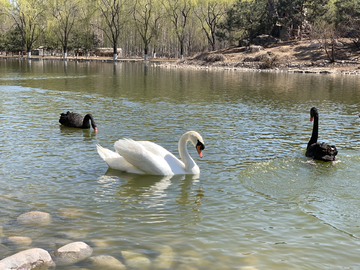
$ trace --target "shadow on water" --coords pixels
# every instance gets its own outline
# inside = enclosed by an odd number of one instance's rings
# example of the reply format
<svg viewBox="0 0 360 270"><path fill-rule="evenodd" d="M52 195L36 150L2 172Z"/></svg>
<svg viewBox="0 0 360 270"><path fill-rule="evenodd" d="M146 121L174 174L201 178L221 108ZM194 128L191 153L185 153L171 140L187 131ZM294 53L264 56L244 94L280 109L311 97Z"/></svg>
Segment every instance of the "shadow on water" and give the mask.
<svg viewBox="0 0 360 270"><path fill-rule="evenodd" d="M239 178L243 185L248 189L268 199L276 201L283 204L289 204L294 205L300 209L305 213L318 219L323 223L352 237L359 238L358 227L360 200L358 196L360 189L360 184L356 167L360 160L358 156L353 153L346 155L341 155L335 163L311 160L304 157L284 158L280 158L264 162L254 164L241 171Z"/></svg>

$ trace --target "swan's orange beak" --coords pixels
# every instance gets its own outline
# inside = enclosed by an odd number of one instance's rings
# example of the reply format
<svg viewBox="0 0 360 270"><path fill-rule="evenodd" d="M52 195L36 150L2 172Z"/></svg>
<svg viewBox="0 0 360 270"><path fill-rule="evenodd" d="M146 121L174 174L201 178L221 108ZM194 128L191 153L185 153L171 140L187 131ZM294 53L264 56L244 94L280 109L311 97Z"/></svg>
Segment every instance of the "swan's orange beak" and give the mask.
<svg viewBox="0 0 360 270"><path fill-rule="evenodd" d="M201 146L202 145L197 145L196 148L198 153L201 158L203 157Z"/></svg>
<svg viewBox="0 0 360 270"><path fill-rule="evenodd" d="M314 117L312 115L310 118L310 121L313 121L314 119Z"/></svg>
<svg viewBox="0 0 360 270"><path fill-rule="evenodd" d="M97 127L96 128L95 126L94 131L97 132Z"/></svg>

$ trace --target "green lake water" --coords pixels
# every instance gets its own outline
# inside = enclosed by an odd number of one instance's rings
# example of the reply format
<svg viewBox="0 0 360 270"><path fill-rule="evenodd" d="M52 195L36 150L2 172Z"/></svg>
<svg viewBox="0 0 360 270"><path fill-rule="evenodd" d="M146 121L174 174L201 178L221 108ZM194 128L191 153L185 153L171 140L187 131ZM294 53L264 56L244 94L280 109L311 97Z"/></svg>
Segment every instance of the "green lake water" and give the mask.
<svg viewBox="0 0 360 270"><path fill-rule="evenodd" d="M125 264L128 269L139 269L124 258L121 252L130 251L150 260L145 269L163 269L157 262L162 255L168 255L168 269L240 269L244 270L281 269L360 269L360 120L357 115L360 111L360 80L359 76L195 70L165 68L143 63L121 63L42 61L0 60L0 226L5 240L7 236L24 236L32 238L31 246L8 246L8 251L0 253L0 259L27 248L38 247L53 251L66 240L87 242L93 249L93 256L110 254ZM96 150L96 143L113 150L114 141L123 138L156 142L178 156L177 143L181 135L188 130L196 130L203 136L206 145L203 158L199 158L194 147L189 144L188 149L200 168L200 176L179 175L171 177L139 176L108 169ZM309 111L314 105L319 111L319 140L336 145L339 152L336 163L313 162L304 156L305 149L312 132ZM83 114L92 113L98 126L98 132L63 127L58 124L60 113L69 110ZM42 211L51 214L53 222L45 226L24 226L17 223L17 216L30 211ZM75 265L80 268L95 269L86 260ZM64 214L64 210L73 213L72 218ZM75 269L69 265L58 269Z"/></svg>

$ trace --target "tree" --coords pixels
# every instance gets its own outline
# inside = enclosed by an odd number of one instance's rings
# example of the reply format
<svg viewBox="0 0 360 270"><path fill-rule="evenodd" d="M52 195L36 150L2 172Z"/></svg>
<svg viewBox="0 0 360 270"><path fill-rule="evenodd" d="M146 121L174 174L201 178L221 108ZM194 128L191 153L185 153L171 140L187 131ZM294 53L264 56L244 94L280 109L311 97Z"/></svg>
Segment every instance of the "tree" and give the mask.
<svg viewBox="0 0 360 270"><path fill-rule="evenodd" d="M49 26L46 27L42 36L41 44L43 45L45 50L50 51L51 51L51 55L55 50L61 49L60 41L59 40L57 36L54 32L55 29L50 25L52 25L52 21L48 21Z"/></svg>
<svg viewBox="0 0 360 270"><path fill-rule="evenodd" d="M158 4L155 0L135 0L132 12L136 29L140 35L143 42L144 48L144 60L148 60L148 52L149 46L151 42L154 38L158 36L158 29L160 24L160 20L163 15L160 8Z"/></svg>
<svg viewBox="0 0 360 270"><path fill-rule="evenodd" d="M191 0L171 0L167 1L162 2L173 25L176 36L180 45L180 59L183 59L184 51L184 45L189 18L193 9L194 5Z"/></svg>
<svg viewBox="0 0 360 270"><path fill-rule="evenodd" d="M70 36L72 32L74 25L77 20L79 13L79 7L81 3L81 0L49 0L51 12L53 19L50 23L50 28L51 26L53 32L62 45L63 51L63 57L65 61L67 57L68 46L70 40Z"/></svg>
<svg viewBox="0 0 360 270"><path fill-rule="evenodd" d="M238 16L237 11L235 8L231 8L227 10L224 21L218 24L218 31L216 31L216 35L220 41L225 40L227 40L232 44L237 40L243 35L244 35L244 32L239 24L237 16Z"/></svg>
<svg viewBox="0 0 360 270"><path fill-rule="evenodd" d="M335 62L336 58L336 41L339 36L336 34L338 33L335 28L335 24L333 23L328 23L324 21L322 21L315 25L314 30L314 36L320 40L323 48L328 58L331 63Z"/></svg>
<svg viewBox="0 0 360 270"><path fill-rule="evenodd" d="M273 18L269 17L269 13L267 7L268 0L256 0L252 1L242 0L238 0L227 12L225 21L219 25L219 28L224 30L224 29L231 33L232 31L236 30L242 32L241 36L249 38L249 42L252 43L253 38L257 35L266 32L270 32L271 27L274 23ZM226 37L224 31L222 38Z"/></svg>
<svg viewBox="0 0 360 270"><path fill-rule="evenodd" d="M290 35L300 39L301 40L303 35L306 28L314 23L318 18L323 16L327 12L329 0L278 0L278 6L279 22L290 30Z"/></svg>
<svg viewBox="0 0 360 270"><path fill-rule="evenodd" d="M7 21L8 12L7 11L10 6L10 2L6 0L0 0L0 51L1 51L5 50L6 46L6 32L8 31L5 26Z"/></svg>
<svg viewBox="0 0 360 270"><path fill-rule="evenodd" d="M216 42L217 38L216 33L216 29L226 13L227 8L230 4L224 0L223 1L215 0L201 0L198 4L194 10L195 15L199 20L202 29L205 34L209 44L212 50L216 50Z"/></svg>
<svg viewBox="0 0 360 270"><path fill-rule="evenodd" d="M4 26L6 25L7 19L9 15L9 11L11 7L11 4L9 0L0 0L0 32L3 33L5 32L5 28Z"/></svg>
<svg viewBox="0 0 360 270"><path fill-rule="evenodd" d="M351 39L358 49L360 49L360 0L338 0L335 2L336 12L336 28L342 32L344 37L347 37Z"/></svg>
<svg viewBox="0 0 360 270"><path fill-rule="evenodd" d="M74 31L74 32L71 38L71 46L74 50L77 56L79 52L83 52L87 55L90 51L99 46L100 42L100 41L96 35L96 34L90 31L86 31L78 30L79 31Z"/></svg>
<svg viewBox="0 0 360 270"><path fill-rule="evenodd" d="M24 42L22 38L20 32L22 31L17 27L19 26L14 26L16 27L10 30L3 36L4 40L4 45L3 47L5 51L10 52L13 54L16 52L23 51L24 49Z"/></svg>
<svg viewBox="0 0 360 270"><path fill-rule="evenodd" d="M98 26L104 33L112 45L113 51L113 59L116 60L118 56L117 51L119 39L121 32L127 20L128 13L125 8L127 6L125 0L100 0L99 9L100 7L101 16L103 20L103 26Z"/></svg>
<svg viewBox="0 0 360 270"><path fill-rule="evenodd" d="M19 0L17 1L11 2L11 8L8 12L13 19L21 37L28 57L31 57L31 51L35 43L39 38L43 30L44 20L45 6L41 0Z"/></svg>

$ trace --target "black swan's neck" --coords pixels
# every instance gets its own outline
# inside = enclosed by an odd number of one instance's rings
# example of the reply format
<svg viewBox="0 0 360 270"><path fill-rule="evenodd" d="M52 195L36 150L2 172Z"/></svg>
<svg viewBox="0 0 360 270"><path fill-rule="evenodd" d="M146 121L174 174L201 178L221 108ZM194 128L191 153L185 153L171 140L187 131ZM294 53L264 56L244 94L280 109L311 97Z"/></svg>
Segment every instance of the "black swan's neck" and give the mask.
<svg viewBox="0 0 360 270"><path fill-rule="evenodd" d="M317 142L318 138L318 116L314 116L314 120L313 127L312 135L308 144L307 148L309 148L312 144Z"/></svg>
<svg viewBox="0 0 360 270"><path fill-rule="evenodd" d="M91 125L95 130L96 126L95 122L91 114L87 114L84 118L82 126L82 128L90 128L90 124L89 121L91 121Z"/></svg>

